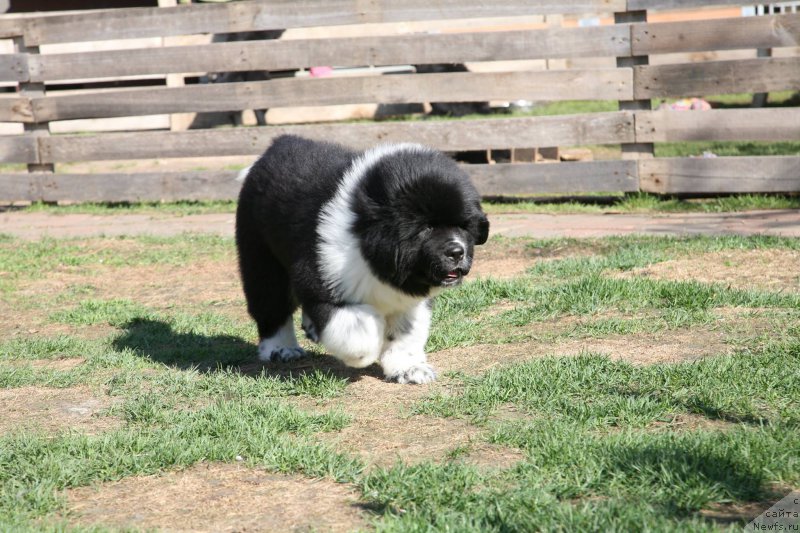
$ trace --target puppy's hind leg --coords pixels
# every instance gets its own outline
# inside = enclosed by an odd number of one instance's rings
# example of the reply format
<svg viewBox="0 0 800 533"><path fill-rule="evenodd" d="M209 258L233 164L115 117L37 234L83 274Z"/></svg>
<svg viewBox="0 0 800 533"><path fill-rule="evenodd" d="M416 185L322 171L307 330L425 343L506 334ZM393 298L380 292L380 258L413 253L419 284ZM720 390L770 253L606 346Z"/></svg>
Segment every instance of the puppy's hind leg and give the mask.
<svg viewBox="0 0 800 533"><path fill-rule="evenodd" d="M237 216L236 238L239 254L239 261L241 276L249 313L256 322L260 340L258 350L259 359L263 361L289 361L307 355L299 345L295 335L292 316L295 306L292 301L288 274L260 237L245 225L240 224Z"/></svg>

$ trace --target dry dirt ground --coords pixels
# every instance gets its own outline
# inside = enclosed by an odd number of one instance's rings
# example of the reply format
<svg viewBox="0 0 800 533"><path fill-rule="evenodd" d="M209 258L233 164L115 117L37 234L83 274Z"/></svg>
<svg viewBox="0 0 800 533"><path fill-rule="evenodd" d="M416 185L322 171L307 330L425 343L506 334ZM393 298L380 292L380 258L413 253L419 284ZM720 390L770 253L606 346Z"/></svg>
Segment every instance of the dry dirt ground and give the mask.
<svg viewBox="0 0 800 533"><path fill-rule="evenodd" d="M366 527L365 511L358 506L358 495L352 487L325 480L311 480L303 477L274 474L234 464L213 464L201 463L181 471L169 472L156 476L134 477L93 487L83 487L68 491L69 510L76 516L75 525L87 526L100 524L107 527L192 532L231 532L278 531L296 532L317 531L343 532Z"/></svg>
<svg viewBox="0 0 800 533"><path fill-rule="evenodd" d="M718 252L712 252L692 257L672 260L654 264L648 267L631 270L626 276L643 276L656 279L667 280L691 279L704 283L721 283L739 289L756 289L772 291L800 291L800 252L791 250L727 250Z"/></svg>
<svg viewBox="0 0 800 533"><path fill-rule="evenodd" d="M103 411L114 403L111 398L97 391L93 391L87 387L73 387L58 389L27 386L13 389L0 389L0 412L4 413L0 421L0 434L13 430L43 431L53 433L62 430L73 430L89 434L95 434L118 426L121 422L116 418L103 415ZM66 361L71 365L81 364L75 360L64 360L56 362L49 362L48 367L64 367Z"/></svg>
<svg viewBox="0 0 800 533"><path fill-rule="evenodd" d="M138 477L68 491L69 512L76 525L100 524L113 527L153 528L177 531L341 531L367 526L368 512L357 506L354 489L345 485L266 473L239 465L199 464L187 469L156 476ZM155 309L209 306L211 311L248 321L233 257L182 266L164 265L132 267L99 266L81 269L62 268L21 284L11 301L0 299L0 315L11 318L0 323L0 338L67 333L98 338L115 332L110 326L72 327L50 321L53 306L29 304L42 295L54 301L77 286L97 299L126 298ZM403 387L384 382L376 371L345 371L332 361L330 367L352 378L343 396L322 403L300 398L294 402L308 410L342 409L354 420L341 432L323 435L323 439L362 457L367 465L390 465L397 461L444 460L455 457L483 468L507 468L523 457L518 450L486 444L481 428L459 419L436 419L410 414L411 404L434 391L448 389L446 378L430 387ZM552 354L572 355L583 351L598 352L639 365L690 360L729 352L732 332L754 334L769 328L769 321L724 308L712 326L627 336L616 335L599 338L562 338L556 342L532 339L518 344L480 345L443 350L431 355L432 362L441 373L456 371L477 375L495 366ZM119 426L120 420L104 413L114 402L105 392L84 387L61 388L25 387L0 391L0 433L33 428L52 433L67 429L94 434ZM784 251L714 252L661 263L625 275L721 282L738 287L757 287L772 290L797 291L800 253ZM506 278L520 275L538 261L571 256L578 251L567 248L544 255L539 250L518 248L502 242L479 251L474 275ZM55 369L74 369L85 362L79 358L15 363ZM569 332L577 322L573 316L531 326L552 332ZM696 428L707 422L687 416L654 426ZM126 241L103 241L101 246L130 246ZM502 303L488 312L498 313L513 307ZM256 364L242 372L259 371L263 366Z"/></svg>

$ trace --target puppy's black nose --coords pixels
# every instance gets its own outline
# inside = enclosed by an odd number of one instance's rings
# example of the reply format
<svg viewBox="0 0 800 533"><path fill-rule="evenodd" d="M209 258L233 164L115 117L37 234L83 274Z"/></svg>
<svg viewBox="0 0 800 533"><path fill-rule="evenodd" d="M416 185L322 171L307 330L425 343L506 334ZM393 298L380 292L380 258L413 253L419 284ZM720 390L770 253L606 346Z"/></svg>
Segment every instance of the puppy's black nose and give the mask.
<svg viewBox="0 0 800 533"><path fill-rule="evenodd" d="M463 247L460 243L455 241L451 241L451 242L447 244L444 252L447 257L451 259L457 263L463 259L465 251Z"/></svg>

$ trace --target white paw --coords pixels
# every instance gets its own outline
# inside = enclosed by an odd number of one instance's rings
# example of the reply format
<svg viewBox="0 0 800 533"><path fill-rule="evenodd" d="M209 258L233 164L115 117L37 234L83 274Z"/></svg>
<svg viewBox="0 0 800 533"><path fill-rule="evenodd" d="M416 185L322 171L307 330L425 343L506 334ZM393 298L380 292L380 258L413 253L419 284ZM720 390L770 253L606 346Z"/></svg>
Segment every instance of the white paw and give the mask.
<svg viewBox="0 0 800 533"><path fill-rule="evenodd" d="M391 375L387 375L386 379L390 381L394 381L401 384L425 384L436 380L436 373L432 367L426 363L418 363Z"/></svg>
<svg viewBox="0 0 800 533"><path fill-rule="evenodd" d="M273 350L271 356L271 361L284 363L292 361L306 356L307 354L305 350L301 348L290 348L286 347L278 350Z"/></svg>
<svg viewBox="0 0 800 533"><path fill-rule="evenodd" d="M377 361L384 339L385 322L382 316L372 307L368 305L349 305L338 308L331 317L320 333L320 340L324 347L334 356L348 366L356 368L364 368Z"/></svg>
<svg viewBox="0 0 800 533"><path fill-rule="evenodd" d="M286 346L277 346L267 340L266 340L259 343L258 355L260 360L266 362L282 362L284 363L298 359L307 355L307 352L298 346L294 347Z"/></svg>

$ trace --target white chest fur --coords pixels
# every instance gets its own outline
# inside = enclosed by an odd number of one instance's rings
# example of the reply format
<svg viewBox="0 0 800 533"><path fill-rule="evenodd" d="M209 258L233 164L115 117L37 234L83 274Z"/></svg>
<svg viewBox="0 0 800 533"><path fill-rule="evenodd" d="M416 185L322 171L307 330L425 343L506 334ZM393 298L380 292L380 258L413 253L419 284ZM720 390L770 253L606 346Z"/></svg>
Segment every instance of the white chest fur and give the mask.
<svg viewBox="0 0 800 533"><path fill-rule="evenodd" d="M424 146L413 144L398 144L396 145L381 145L367 151L355 161L345 174L335 196L321 209L317 229L319 240L318 251L320 271L329 289L333 290L343 302L354 304L367 304L372 306L383 316L406 312L427 297L416 297L408 295L383 282L374 275L361 252L357 238L352 232L355 216L351 209L350 204L355 189L371 167L382 158L400 151L428 150Z"/></svg>

